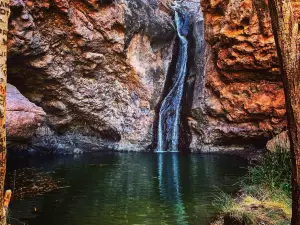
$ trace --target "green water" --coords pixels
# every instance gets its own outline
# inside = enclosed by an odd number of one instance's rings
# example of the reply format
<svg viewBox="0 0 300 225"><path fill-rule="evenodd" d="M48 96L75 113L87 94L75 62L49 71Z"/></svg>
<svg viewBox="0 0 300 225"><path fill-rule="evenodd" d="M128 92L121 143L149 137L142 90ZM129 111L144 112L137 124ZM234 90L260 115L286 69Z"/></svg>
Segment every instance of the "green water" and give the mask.
<svg viewBox="0 0 300 225"><path fill-rule="evenodd" d="M217 213L211 203L214 197L220 190L230 193L237 191L239 186L235 185L246 172L246 162L234 156L214 155L181 155L177 153L164 153L160 154L146 153L98 153L100 154L86 155L77 157L55 158L31 158L15 160L10 160L8 170L11 172L26 167L33 168L45 172L55 180L63 180L62 184L64 188L52 191L41 196L29 196L21 200L13 200L10 207L11 225L18 225L22 221L30 225L107 225L128 224L132 225L143 224L159 225L172 224L182 225L187 224L207 225Z"/></svg>

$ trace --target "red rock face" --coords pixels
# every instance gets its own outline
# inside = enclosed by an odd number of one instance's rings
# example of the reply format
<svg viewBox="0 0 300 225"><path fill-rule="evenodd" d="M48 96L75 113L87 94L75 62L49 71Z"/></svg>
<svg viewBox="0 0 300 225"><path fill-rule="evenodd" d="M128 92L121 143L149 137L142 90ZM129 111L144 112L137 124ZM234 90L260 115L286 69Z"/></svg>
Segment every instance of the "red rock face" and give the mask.
<svg viewBox="0 0 300 225"><path fill-rule="evenodd" d="M48 125L60 134L70 135L62 143L69 142L69 137L81 135L80 139L71 139L76 148L88 146L96 149L105 141L116 144L113 148L131 150L143 150L153 142L153 125L155 121L155 112L162 94L172 55L175 33L169 5L173 0L121 0L117 1L103 0L12 0L12 13L9 38L9 80L18 87L24 95L44 109L47 114ZM196 80L191 113L187 115L193 136L191 146L192 150L200 150L203 143L209 145L232 144L253 144L266 140L276 133L286 128L284 96L268 9L266 3L258 0L202 0L205 24L205 37L207 44L206 72L202 83L200 76L192 78ZM299 3L294 2L295 14L299 18ZM200 38L194 29L194 39ZM200 20L193 25L199 28ZM195 71L202 67L195 65ZM200 45L195 47L197 53Z"/></svg>
<svg viewBox="0 0 300 225"><path fill-rule="evenodd" d="M244 0L237 1L233 1L223 2L221 7L219 4L215 5L207 1L203 3L203 8L205 13L206 25L206 40L212 45L216 55L216 60L217 66L221 71L226 70L236 71L242 73L246 70L253 70L253 72L263 70L272 74L273 71L278 71L276 52L274 45L274 41L270 24L270 19L268 15L268 7L258 1ZM252 75L252 78L257 76L257 79L262 79L263 76L268 76L268 74L261 74ZM244 80L248 78L242 75ZM237 75L235 79L239 80Z"/></svg>
<svg viewBox="0 0 300 225"><path fill-rule="evenodd" d="M269 12L265 2L254 0L230 0L226 1L210 0L203 0L201 4L204 14L206 37L208 43L209 55L205 80L206 85L205 98L205 108L200 110L203 116L206 120L205 127L197 122L197 118L192 122L193 126L197 133L204 130L203 140L208 144L227 143L246 143L255 144L255 142L265 140L277 133L286 128L285 111L285 101L283 87L280 76L278 61L275 45L270 22ZM192 148L197 149L198 142L193 139ZM194 115L199 115L199 108L194 107ZM208 132L204 132L206 128Z"/></svg>

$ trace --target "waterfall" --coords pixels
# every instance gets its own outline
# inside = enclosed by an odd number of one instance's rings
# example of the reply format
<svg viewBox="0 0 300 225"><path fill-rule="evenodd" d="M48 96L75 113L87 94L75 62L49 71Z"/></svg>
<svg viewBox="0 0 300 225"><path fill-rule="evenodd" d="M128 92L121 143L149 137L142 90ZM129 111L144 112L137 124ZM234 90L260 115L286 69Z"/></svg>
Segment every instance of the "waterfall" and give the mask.
<svg viewBox="0 0 300 225"><path fill-rule="evenodd" d="M185 80L188 54L188 42L186 36L188 35L189 19L189 15L176 7L175 10L175 18L177 33L179 40L179 52L177 61L176 66L176 71L172 81L173 84L169 92L162 102L161 107L159 112L158 131L158 140L156 152L178 152L178 147L179 131L180 121L181 101L182 99Z"/></svg>

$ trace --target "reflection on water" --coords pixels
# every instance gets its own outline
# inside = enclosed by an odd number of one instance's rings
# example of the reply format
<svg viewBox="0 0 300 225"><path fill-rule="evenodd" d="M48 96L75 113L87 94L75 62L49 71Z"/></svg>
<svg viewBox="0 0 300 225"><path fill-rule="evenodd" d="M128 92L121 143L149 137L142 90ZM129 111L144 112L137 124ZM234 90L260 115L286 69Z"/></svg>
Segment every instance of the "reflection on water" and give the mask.
<svg viewBox="0 0 300 225"><path fill-rule="evenodd" d="M34 167L43 172L52 171L51 175L54 180L64 178L64 185L69 187L48 193L43 196L28 197L21 201L13 201L11 205L11 212L14 218L18 218L30 225L101 225L134 224L158 225L175 224L181 225L190 224L198 224L202 225L209 224L210 220L217 213L211 205L212 200L219 189L228 192L236 191L237 187L233 186L245 172L245 162L237 158L230 156L206 155L182 155L178 153L160 153L156 154L146 153L126 153L120 154L101 153L75 158L70 157L64 158L47 158L10 159L8 170L12 172L15 168ZM11 224L16 225L21 223L12 220Z"/></svg>
<svg viewBox="0 0 300 225"><path fill-rule="evenodd" d="M178 161L179 153L157 153L158 157L158 170L159 188L161 197L169 203L174 210L174 216L178 225L183 225L187 224L185 210L182 200L181 192L180 187L180 178Z"/></svg>

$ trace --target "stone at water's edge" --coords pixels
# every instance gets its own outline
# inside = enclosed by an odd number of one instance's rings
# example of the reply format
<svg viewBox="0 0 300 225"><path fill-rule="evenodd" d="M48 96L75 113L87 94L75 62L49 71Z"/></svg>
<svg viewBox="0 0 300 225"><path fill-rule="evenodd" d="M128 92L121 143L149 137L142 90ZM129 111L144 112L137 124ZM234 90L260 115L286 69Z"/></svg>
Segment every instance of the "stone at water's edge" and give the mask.
<svg viewBox="0 0 300 225"><path fill-rule="evenodd" d="M288 133L289 132L285 131L279 134L269 141L268 141L266 146L267 150L272 151L270 152L275 152L277 150L283 150L290 151L290 141L288 135Z"/></svg>
<svg viewBox="0 0 300 225"><path fill-rule="evenodd" d="M90 148L98 148L101 143L106 142L121 150L144 150L152 144L155 110L160 99L171 60L175 33L174 24L167 5L167 0L156 1L132 0L102 1L78 0L42 0L12 0L12 13L9 31L9 81L18 87L24 95L44 109L47 114L47 124L59 134L54 140L55 146L60 146L73 148L85 146L87 141ZM47 148L47 142L36 139L38 146Z"/></svg>
<svg viewBox="0 0 300 225"><path fill-rule="evenodd" d="M8 141L13 140L24 140L32 138L37 128L45 122L45 118L46 114L43 109L39 107L32 103L19 92L14 86L8 84L7 87L7 118L6 116L7 122L7 137Z"/></svg>

